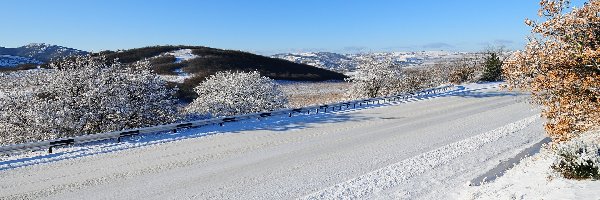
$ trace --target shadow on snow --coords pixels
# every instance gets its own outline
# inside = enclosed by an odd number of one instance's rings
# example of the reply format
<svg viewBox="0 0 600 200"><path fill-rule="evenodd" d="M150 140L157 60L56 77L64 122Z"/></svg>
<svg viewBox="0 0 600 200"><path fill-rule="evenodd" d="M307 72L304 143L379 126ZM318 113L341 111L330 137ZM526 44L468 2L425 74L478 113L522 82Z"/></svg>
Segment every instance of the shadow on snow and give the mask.
<svg viewBox="0 0 600 200"><path fill-rule="evenodd" d="M246 131L257 130L261 130L281 132L311 128L316 124L358 121L364 121L374 119L374 117L368 117L353 115L351 113L362 110L393 105L397 105L437 98L451 96L470 98L483 98L501 96L514 96L523 95L522 93L510 92L494 92L480 91L491 88L481 88L468 90L463 86L456 86L455 89L442 93L425 95L404 100L392 102L384 102L359 105L355 108L351 107L336 107L334 111L324 112L322 109L319 114L295 113L292 117L286 116L274 116L266 118L252 119L225 123L224 126L215 125L211 125L193 128L176 132L166 132L134 136L123 139L119 144L114 140L105 140L76 145L68 147L56 148L55 153L47 154L41 151L33 152L38 154L28 157L17 158L10 160L10 157L4 159L0 158L0 171L76 158L90 156L158 144L218 134L232 134Z"/></svg>

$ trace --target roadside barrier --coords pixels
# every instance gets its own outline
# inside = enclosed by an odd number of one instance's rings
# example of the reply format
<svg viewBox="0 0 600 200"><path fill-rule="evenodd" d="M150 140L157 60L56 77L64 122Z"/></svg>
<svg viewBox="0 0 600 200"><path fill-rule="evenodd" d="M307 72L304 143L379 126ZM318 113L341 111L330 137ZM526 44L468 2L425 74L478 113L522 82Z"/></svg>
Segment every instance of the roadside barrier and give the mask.
<svg viewBox="0 0 600 200"><path fill-rule="evenodd" d="M420 96L444 92L454 87L452 84L445 86L432 88L417 92L382 97L370 98L332 104L312 106L300 108L279 110L270 112L265 112L209 119L177 123L140 128L102 133L86 135L36 142L9 145L0 147L0 154L47 149L48 153L52 153L53 148L63 146L87 143L97 141L112 139L116 139L119 143L123 137L127 137L144 134L166 132L172 131L175 132L180 129L192 128L209 125L218 125L223 126L224 123L234 122L247 119L262 118L279 115L287 115L291 117L295 114L318 114L321 112L333 111L359 107L364 105L384 103L394 102Z"/></svg>

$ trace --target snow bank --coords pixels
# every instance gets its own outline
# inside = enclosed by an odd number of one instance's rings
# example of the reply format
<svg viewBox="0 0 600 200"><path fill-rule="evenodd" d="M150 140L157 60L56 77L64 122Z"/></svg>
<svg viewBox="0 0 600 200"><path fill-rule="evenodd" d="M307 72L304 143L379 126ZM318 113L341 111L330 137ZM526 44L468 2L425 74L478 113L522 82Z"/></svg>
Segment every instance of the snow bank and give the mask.
<svg viewBox="0 0 600 200"><path fill-rule="evenodd" d="M437 166L443 165L469 152L475 151L485 144L493 142L503 137L516 133L535 121L539 117L536 115L506 125L488 132L465 139L422 154L418 156L400 162L333 186L307 196L302 199L357 199L366 198L374 194L387 189L393 188L405 182L412 177L423 173L428 170Z"/></svg>
<svg viewBox="0 0 600 200"><path fill-rule="evenodd" d="M534 156L526 158L518 165L506 172L506 174L495 181L478 187L472 187L463 192L460 199L596 199L599 197L600 185L600 181L584 180L571 180L563 178L557 173L552 170L551 166L557 158L551 150L544 148L540 153ZM598 141L600 134L600 130L596 132L586 135L587 139L594 139Z"/></svg>

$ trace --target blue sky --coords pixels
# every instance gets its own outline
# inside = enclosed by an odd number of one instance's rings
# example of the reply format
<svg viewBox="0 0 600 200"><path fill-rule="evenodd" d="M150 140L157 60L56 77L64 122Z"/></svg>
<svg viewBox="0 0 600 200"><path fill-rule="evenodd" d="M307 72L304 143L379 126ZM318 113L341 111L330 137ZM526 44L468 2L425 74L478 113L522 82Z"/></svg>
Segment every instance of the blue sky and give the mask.
<svg viewBox="0 0 600 200"><path fill-rule="evenodd" d="M360 51L410 51L433 50L478 51L491 44L502 44L511 49L521 49L530 30L523 22L525 18L535 18L539 4L537 0L363 0L252 0L207 0L203 1L151 0L139 1L125 0L4 0L0 4L0 23L2 27L0 34L0 46L15 47L34 42L42 42L91 51L124 49L154 45L173 44L200 45L221 48L242 50L265 54L284 52L315 51L351 52Z"/></svg>

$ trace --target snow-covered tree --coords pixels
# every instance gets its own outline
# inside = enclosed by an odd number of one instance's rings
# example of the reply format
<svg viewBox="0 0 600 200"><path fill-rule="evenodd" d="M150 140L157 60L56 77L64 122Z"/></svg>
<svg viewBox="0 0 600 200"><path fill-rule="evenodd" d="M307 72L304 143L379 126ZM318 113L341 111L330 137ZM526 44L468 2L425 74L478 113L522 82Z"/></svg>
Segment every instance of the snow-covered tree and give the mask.
<svg viewBox="0 0 600 200"><path fill-rule="evenodd" d="M448 62L448 66L451 70L448 78L451 83L458 84L464 83L477 82L480 78L483 71L483 64L482 66L479 58L462 57L462 58L452 60Z"/></svg>
<svg viewBox="0 0 600 200"><path fill-rule="evenodd" d="M353 98L374 97L394 94L401 92L397 86L397 81L401 78L402 72L401 67L396 64L390 59L379 59L372 57L365 57L360 61L355 74L346 80L352 83L352 85L349 91L349 96Z"/></svg>
<svg viewBox="0 0 600 200"><path fill-rule="evenodd" d="M245 72L233 72L223 71L212 75L194 89L199 97L192 102L186 109L188 113L207 114L214 117L223 116L228 116L273 110L285 107L288 102L287 98L274 81L267 77L261 76L259 72L255 71L247 73Z"/></svg>
<svg viewBox="0 0 600 200"><path fill-rule="evenodd" d="M79 56L52 63L49 70L45 70L22 77L25 81L15 86L12 91L6 91L4 96L0 96L0 144L22 142L96 133L162 124L174 121L177 115L176 101L173 97L175 90L168 88L165 82L149 70L149 63L145 61L129 65L122 64L118 62L108 61L103 57Z"/></svg>
<svg viewBox="0 0 600 200"><path fill-rule="evenodd" d="M420 67L418 68L406 68L402 69L402 75L400 79L396 82L396 86L398 89L398 93L416 92L428 88L437 87L443 83L447 83L441 81L439 76L437 76L438 68L434 67Z"/></svg>

